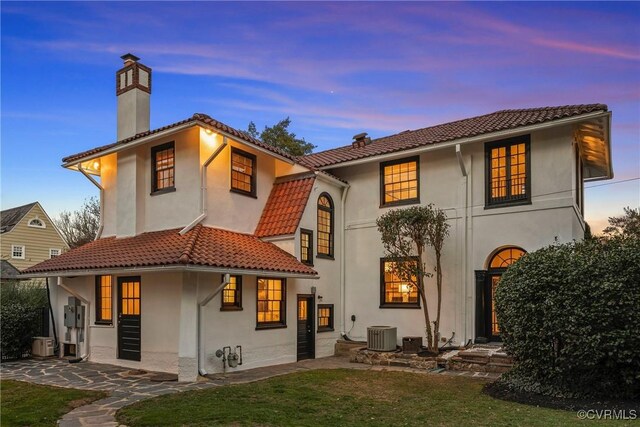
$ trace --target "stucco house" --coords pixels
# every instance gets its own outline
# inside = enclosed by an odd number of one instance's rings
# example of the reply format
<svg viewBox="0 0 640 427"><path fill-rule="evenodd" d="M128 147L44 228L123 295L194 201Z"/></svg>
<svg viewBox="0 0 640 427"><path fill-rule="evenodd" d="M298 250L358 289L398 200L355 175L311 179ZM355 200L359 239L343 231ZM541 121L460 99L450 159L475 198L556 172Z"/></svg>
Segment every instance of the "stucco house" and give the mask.
<svg viewBox="0 0 640 427"><path fill-rule="evenodd" d="M390 273L374 220L388 209L431 202L446 211L452 232L445 245L442 339L455 344L498 339L491 293L505 267L520 255L556 241L564 242L584 237L583 181L611 178L610 111L602 104L507 110L371 140L363 133L346 146L296 158L201 113L155 130L149 130L151 71L130 54L123 56L125 66L117 71L118 141L63 158L63 167L81 172L100 189L102 206L101 233L95 241L26 270L30 277L49 277L56 282L54 304L60 340L78 341L78 355L94 361L177 373L180 380L193 380L200 374L256 367L330 355L337 339L346 334L353 339L365 339L367 325L397 325L399 337L425 334L416 291ZM77 339L64 325L63 312L69 296L76 296L87 314ZM215 354L219 349L226 359L231 353L243 354L235 369Z"/></svg>
<svg viewBox="0 0 640 427"><path fill-rule="evenodd" d="M0 212L0 248L2 264L2 280L17 279L16 270L22 270L48 259L55 257L68 250L68 246L57 228L38 201L25 205L7 209Z"/></svg>

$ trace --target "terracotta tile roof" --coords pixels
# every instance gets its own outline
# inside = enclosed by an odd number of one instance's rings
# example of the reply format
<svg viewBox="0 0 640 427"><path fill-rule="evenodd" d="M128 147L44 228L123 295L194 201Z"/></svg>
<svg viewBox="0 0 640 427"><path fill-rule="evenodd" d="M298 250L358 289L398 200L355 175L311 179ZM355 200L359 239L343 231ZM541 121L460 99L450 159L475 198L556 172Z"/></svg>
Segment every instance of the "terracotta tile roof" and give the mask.
<svg viewBox="0 0 640 427"><path fill-rule="evenodd" d="M15 225L19 223L26 214L35 206L37 202L35 202L25 205L4 210L0 212L0 232L2 233L11 231Z"/></svg>
<svg viewBox="0 0 640 427"><path fill-rule="evenodd" d="M603 104L589 104L585 105L576 105L510 110L502 110L489 114L411 131L406 131L393 135L376 139L369 144L355 149L350 145L308 155L299 159L300 163L308 167L320 168L358 159L405 150L417 147L438 143L531 125L538 124L598 111L608 111L608 107Z"/></svg>
<svg viewBox="0 0 640 427"><path fill-rule="evenodd" d="M256 236L263 237L294 234L299 224L313 186L316 176L308 174L298 178L288 179L275 182L265 206L255 232Z"/></svg>
<svg viewBox="0 0 640 427"><path fill-rule="evenodd" d="M192 117L155 129L140 133L128 138L109 144L98 147L82 152L65 157L61 160L64 164L71 163L92 155L97 154L120 145L125 145L129 143L148 136L186 124L192 123L195 124L199 123L227 133L238 138L240 140L268 150L276 154L291 160L295 162L296 158L278 148L265 143L245 133L216 120L205 114L199 113L195 113Z"/></svg>
<svg viewBox="0 0 640 427"><path fill-rule="evenodd" d="M293 256L271 243L261 241L257 236L198 225L183 235L179 234L180 229L167 230L143 233L135 237L121 238L110 237L97 240L25 269L22 274L46 273L85 270L114 269L161 266L198 266L265 271L308 275L312 276L317 274L313 269L301 263Z"/></svg>

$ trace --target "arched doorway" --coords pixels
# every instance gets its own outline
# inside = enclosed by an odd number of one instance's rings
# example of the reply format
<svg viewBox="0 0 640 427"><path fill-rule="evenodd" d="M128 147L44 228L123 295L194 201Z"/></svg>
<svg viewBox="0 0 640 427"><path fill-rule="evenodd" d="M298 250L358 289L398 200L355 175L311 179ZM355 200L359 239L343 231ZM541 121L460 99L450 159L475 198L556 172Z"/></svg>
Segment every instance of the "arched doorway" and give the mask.
<svg viewBox="0 0 640 427"><path fill-rule="evenodd" d="M508 246L494 251L487 264L487 270L481 271L476 271L477 309L478 310L476 320L477 324L476 331L476 342L500 341L500 331L495 310L495 292L502 275L508 267L526 253L523 249L513 246Z"/></svg>

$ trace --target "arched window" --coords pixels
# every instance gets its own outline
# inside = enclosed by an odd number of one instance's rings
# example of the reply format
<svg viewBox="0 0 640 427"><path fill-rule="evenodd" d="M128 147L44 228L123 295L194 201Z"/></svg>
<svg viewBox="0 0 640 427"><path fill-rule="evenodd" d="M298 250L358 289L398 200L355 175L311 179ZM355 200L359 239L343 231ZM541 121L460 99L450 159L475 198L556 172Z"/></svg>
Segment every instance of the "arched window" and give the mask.
<svg viewBox="0 0 640 427"><path fill-rule="evenodd" d="M41 228L46 228L45 224L41 219L37 218L34 218L29 221L28 226L32 227Z"/></svg>
<svg viewBox="0 0 640 427"><path fill-rule="evenodd" d="M318 199L317 212L317 252L319 257L324 257L333 258L334 254L334 206L331 197L326 193L322 193Z"/></svg>
<svg viewBox="0 0 640 427"><path fill-rule="evenodd" d="M519 248L515 247L508 247L510 248L505 248L495 253L491 259L489 266L489 270L501 269L505 269L527 252Z"/></svg>
<svg viewBox="0 0 640 427"><path fill-rule="evenodd" d="M508 267L516 261L526 253L523 249L516 247L506 247L495 252L490 260L488 268L488 280L486 283L487 288L485 292L490 299L490 304L486 304L490 310L489 317L490 331L489 335L491 339L495 340L499 339L500 330L495 310L495 293L502 275Z"/></svg>

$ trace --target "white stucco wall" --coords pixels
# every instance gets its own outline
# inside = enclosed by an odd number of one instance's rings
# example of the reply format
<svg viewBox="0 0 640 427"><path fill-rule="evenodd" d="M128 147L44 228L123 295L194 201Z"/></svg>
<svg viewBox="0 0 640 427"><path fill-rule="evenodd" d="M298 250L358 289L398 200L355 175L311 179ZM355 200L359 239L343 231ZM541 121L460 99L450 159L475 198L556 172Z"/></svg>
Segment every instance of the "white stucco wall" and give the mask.
<svg viewBox="0 0 640 427"><path fill-rule="evenodd" d="M552 243L556 239L561 242L582 238L581 219L576 215L574 196L572 134L569 126L535 133L531 137L531 181L532 205L484 209L484 144L463 145L462 151L469 178L470 193L467 197L466 180L462 175L453 147L425 152L420 156L420 204L433 203L447 213L451 227L443 255L443 289L441 335L448 339L455 333L454 343L459 344L474 338L475 285L473 271L483 269L488 258L494 250L502 246L514 245L530 251ZM406 308L380 308L380 258L385 255L374 220L391 208L380 208L379 173L379 162L375 162L335 169L333 173L348 181L351 185L346 204L346 317L357 315L350 336L355 339L366 339L366 327L376 325L398 326L398 345L403 336L417 335L424 336L424 318L422 310ZM427 280L427 295L435 295L435 278ZM430 307L432 321L435 316L435 298L431 297ZM465 205L469 216L465 223ZM347 321L347 330L351 329L351 322Z"/></svg>
<svg viewBox="0 0 640 427"><path fill-rule="evenodd" d="M176 373L178 372L178 348L180 316L180 304L182 288L182 273L146 273L141 276L141 362L117 359L117 275L113 280L113 325L95 325L95 276L84 276L73 278L64 278L63 283L84 298L90 301L90 361L112 364L134 368ZM64 325L64 307L68 302L69 293L65 290L57 287L55 280L51 280L51 287L55 288L57 304L53 302L56 318L56 324L59 340L64 341L66 329ZM75 343L75 330L72 330L71 341ZM84 348L82 343L79 348L82 354Z"/></svg>

